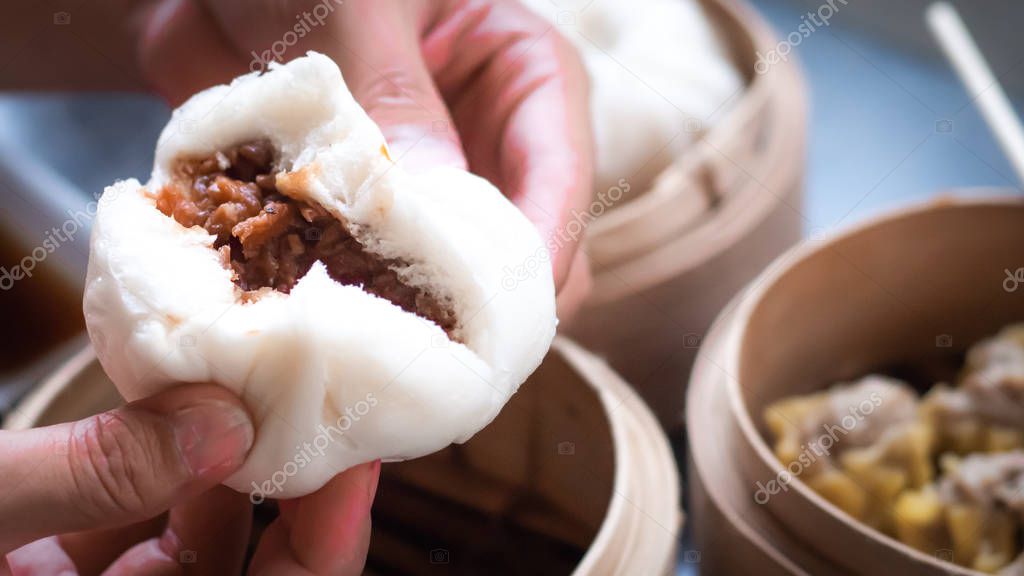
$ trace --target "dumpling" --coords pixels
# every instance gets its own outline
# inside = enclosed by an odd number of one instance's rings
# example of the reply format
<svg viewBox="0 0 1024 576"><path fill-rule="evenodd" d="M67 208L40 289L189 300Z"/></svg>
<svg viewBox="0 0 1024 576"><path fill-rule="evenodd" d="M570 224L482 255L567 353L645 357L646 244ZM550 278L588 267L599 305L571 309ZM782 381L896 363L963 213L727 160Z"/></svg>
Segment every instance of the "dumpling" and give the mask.
<svg viewBox="0 0 1024 576"><path fill-rule="evenodd" d="M442 168L411 176L392 160L382 133L351 96L336 65L322 54L309 55L198 93L174 113L158 144L150 182L120 181L105 191L94 223L84 304L88 331L105 370L128 401L147 396L180 382L215 382L237 393L252 413L258 431L248 460L225 484L255 497L294 497L314 491L340 471L372 459L399 460L421 456L467 439L490 422L547 353L556 328L554 284L548 266L531 267L529 274L511 273L531 261L544 261L546 247L530 222L491 183L461 170Z"/></svg>
<svg viewBox="0 0 1024 576"><path fill-rule="evenodd" d="M935 387L925 396L924 409L936 431L941 450L964 454L975 452L997 452L1024 448L1024 324L1015 324L1004 328L999 334L981 341L970 348L957 386L953 388L941 385Z"/></svg>
<svg viewBox="0 0 1024 576"><path fill-rule="evenodd" d="M927 553L942 552L947 558L972 569L987 573L997 573L1003 576L1019 575L1024 567L1024 555L1020 554L1017 542L1024 515L1024 452L1012 451L993 454L972 454L962 458L946 454L942 459L943 475L937 482L918 491L908 491L902 495L896 505L897 532L901 540Z"/></svg>
<svg viewBox="0 0 1024 576"><path fill-rule="evenodd" d="M934 472L931 462L932 435L930 428L919 419L916 394L905 382L878 375L870 375L851 383L837 384L825 392L783 399L769 406L765 412L765 420L775 439L774 451L793 476L800 476L811 488L855 518L884 531L891 532L893 527L892 509L900 493L909 488L920 488L932 480Z"/></svg>

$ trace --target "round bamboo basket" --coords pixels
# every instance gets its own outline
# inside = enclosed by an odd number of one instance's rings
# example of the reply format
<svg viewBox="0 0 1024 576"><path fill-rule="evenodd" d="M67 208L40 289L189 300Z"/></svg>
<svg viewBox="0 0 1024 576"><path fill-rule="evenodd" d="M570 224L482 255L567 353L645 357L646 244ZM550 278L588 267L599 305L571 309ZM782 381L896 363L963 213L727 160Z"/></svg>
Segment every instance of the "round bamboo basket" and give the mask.
<svg viewBox="0 0 1024 576"><path fill-rule="evenodd" d="M692 382L687 392L687 428L692 436L688 453L689 469L688 481L690 524L695 549L701 553L701 573L706 575L761 574L766 576L834 574L838 576L846 574L797 541L763 508L752 500L750 486L742 475L736 459L732 456L739 432L735 419L728 417L729 404L724 373L721 368L723 363L721 327L716 327L709 335L694 366Z"/></svg>
<svg viewBox="0 0 1024 576"><path fill-rule="evenodd" d="M666 436L641 399L607 365L568 340L558 339L542 366L517 393L494 422L469 441L424 458L384 466L380 490L374 506L374 532L367 574L434 574L443 569L448 574L561 574L585 575L672 574L682 520L678 474ZM87 347L63 366L13 412L4 428L20 429L76 419L120 405L119 395Z"/></svg>
<svg viewBox="0 0 1024 576"><path fill-rule="evenodd" d="M594 277L593 290L577 314L566 323L563 330L589 349L601 354L642 393L665 427L673 430L682 424L684 387L698 347L715 315L735 293L776 256L799 240L802 226L800 211L805 142L806 106L803 82L794 63L779 63L764 74L754 74L756 53L771 50L777 39L756 12L740 0L708 0L702 3L729 46L737 67L746 72L747 86L721 122L695 140L686 152L657 177L652 187L608 209L590 225L585 249L590 258Z"/></svg>
<svg viewBox="0 0 1024 576"><path fill-rule="evenodd" d="M833 383L895 368L925 375L961 356L968 346L1008 324L1024 320L1024 299L1003 287L1007 270L1016 271L1024 262L1024 202L1011 198L988 197L971 199L945 199L893 212L828 238L811 242L786 254L764 273L724 316L694 371L688 413L695 472L704 492L691 509L697 533L706 522L720 522L724 510L736 512L744 523L769 527L756 532L760 539L741 534L736 549L754 550L735 562L758 562L772 553L794 562L777 573L818 573L812 562L820 557L833 572L863 574L978 574L939 559L942 549L926 554L857 522L810 489L798 477L761 504L755 502L755 492L785 471L771 450L762 415L769 404L782 398L819 391ZM709 449L731 454L732 468L709 461ZM702 427L717 427L725 430L714 445ZM718 423L701 412L715 409Z"/></svg>

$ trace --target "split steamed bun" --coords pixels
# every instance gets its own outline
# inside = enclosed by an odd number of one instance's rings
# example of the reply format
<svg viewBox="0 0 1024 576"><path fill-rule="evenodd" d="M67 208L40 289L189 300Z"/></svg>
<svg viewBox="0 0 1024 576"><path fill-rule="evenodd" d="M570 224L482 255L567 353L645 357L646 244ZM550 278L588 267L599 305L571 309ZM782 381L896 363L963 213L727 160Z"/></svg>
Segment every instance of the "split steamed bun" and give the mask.
<svg viewBox="0 0 1024 576"><path fill-rule="evenodd" d="M712 125L742 88L743 81L711 22L697 0L521 0L530 8L553 23L578 49L591 79L591 112L596 154L595 190L607 190L626 177L636 189L646 189L654 178L704 129Z"/></svg>
<svg viewBox="0 0 1024 576"><path fill-rule="evenodd" d="M88 330L104 369L128 401L144 397L180 382L215 382L237 393L253 414L257 436L247 461L225 484L261 497L293 497L313 492L340 471L372 459L399 460L421 456L467 439L490 422L546 354L556 329L554 286L544 244L530 222L488 182L461 170L442 168L413 177L391 160L382 133L351 96L336 65L325 56L313 53L260 75L250 74L195 95L175 113L159 139L151 181L119 181L104 192L94 224L84 306Z"/></svg>

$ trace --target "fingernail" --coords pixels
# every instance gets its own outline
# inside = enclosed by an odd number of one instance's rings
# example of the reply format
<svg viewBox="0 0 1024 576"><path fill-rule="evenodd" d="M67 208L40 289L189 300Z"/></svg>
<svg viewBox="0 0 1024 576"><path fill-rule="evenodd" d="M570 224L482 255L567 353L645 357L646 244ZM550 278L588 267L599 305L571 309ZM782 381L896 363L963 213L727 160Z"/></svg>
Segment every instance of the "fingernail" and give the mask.
<svg viewBox="0 0 1024 576"><path fill-rule="evenodd" d="M239 407L225 402L210 402L185 408L173 416L173 427L177 445L184 462L194 477L206 475L217 469L230 469L242 464L253 442L253 426L247 413Z"/></svg>

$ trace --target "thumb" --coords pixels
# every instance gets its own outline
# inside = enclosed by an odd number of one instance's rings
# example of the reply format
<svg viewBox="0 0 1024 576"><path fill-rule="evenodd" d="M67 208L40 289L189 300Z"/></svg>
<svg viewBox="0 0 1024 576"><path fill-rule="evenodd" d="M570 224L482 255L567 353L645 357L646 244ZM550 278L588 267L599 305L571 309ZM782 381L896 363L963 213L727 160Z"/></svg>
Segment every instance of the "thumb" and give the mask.
<svg viewBox="0 0 1024 576"><path fill-rule="evenodd" d="M180 386L160 394L81 421L18 432L0 432L0 477L5 478L5 491L0 494L0 554L51 534L134 523L160 514L176 504L214 487L243 463L255 434L248 414L234 394L214 384Z"/></svg>
<svg viewBox="0 0 1024 576"><path fill-rule="evenodd" d="M448 110L423 57L420 44L422 33L435 19L442 3L401 0L295 0L289 2L268 2L276 9L254 12L251 0L194 0L204 6L206 12L224 32L237 55L251 56L249 70L263 68L272 61L285 62L312 50L326 54L338 64L354 97L382 129L392 151L392 157L407 168L415 170L439 164L466 168L466 163L461 144Z"/></svg>

